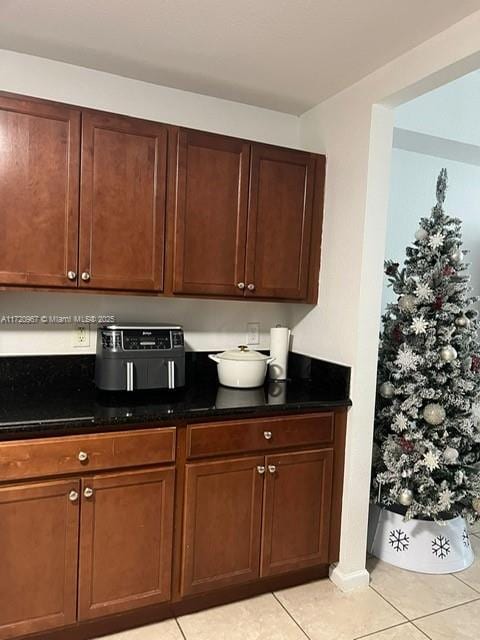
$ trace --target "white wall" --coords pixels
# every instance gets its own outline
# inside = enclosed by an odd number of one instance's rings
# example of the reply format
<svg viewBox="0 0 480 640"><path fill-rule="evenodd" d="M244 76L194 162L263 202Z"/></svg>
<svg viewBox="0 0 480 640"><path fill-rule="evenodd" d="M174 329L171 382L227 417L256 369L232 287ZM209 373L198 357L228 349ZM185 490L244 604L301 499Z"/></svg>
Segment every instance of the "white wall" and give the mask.
<svg viewBox="0 0 480 640"><path fill-rule="evenodd" d="M419 225L419 219L424 216L428 216L435 202L435 190L437 177L442 167L447 167L449 184L445 206L447 213L461 219L463 223L463 232L464 248L470 251L468 259L471 264L470 272L475 295L480 294L480 166L457 162L394 148L392 155L391 181L385 253L386 258L394 260L402 264L405 258L405 247L413 242L415 232ZM385 285L382 306L395 299L391 288Z"/></svg>
<svg viewBox="0 0 480 640"><path fill-rule="evenodd" d="M183 324L187 350L218 350L246 343L247 322L260 322L260 348L269 348L269 329L277 324L291 326L291 305L275 303L258 303L247 301L228 301L158 298L154 297L57 293L27 292L0 292L0 322L3 315L73 316L78 315L114 315L117 321L141 321L167 323L172 322ZM92 325L89 347L73 347L73 330L71 325L38 325L24 326L0 324L0 355L88 353L94 353L96 346L96 326Z"/></svg>
<svg viewBox="0 0 480 640"><path fill-rule="evenodd" d="M295 329L294 349L329 359L340 360L352 366L351 396L353 404L348 423L340 561L331 578L344 589L368 583L368 575L365 570L365 555L376 373L384 255L393 123L393 112L388 109L451 80L480 66L480 13L479 11L373 73L359 82L309 111L301 119L301 143L315 150L325 151L327 158L326 197L320 297L319 305L299 321Z"/></svg>
<svg viewBox="0 0 480 640"><path fill-rule="evenodd" d="M164 87L10 51L0 50L0 90L60 101L175 124L291 147L299 147L299 119L292 115ZM113 313L122 320L155 320L159 322L175 321L185 325L188 345L191 349L211 349L229 347L245 342L246 322L261 322L261 347L268 347L268 329L278 323L291 324L291 305L285 304L166 299L145 297L75 295L32 292L0 292L0 314L20 315L24 313L61 315ZM95 333L93 333L90 348L72 349L72 330L55 327L7 328L3 325L0 331L0 354L83 353L95 350Z"/></svg>
<svg viewBox="0 0 480 640"><path fill-rule="evenodd" d="M397 127L476 145L480 145L480 71L475 71L398 107L395 111L395 126Z"/></svg>

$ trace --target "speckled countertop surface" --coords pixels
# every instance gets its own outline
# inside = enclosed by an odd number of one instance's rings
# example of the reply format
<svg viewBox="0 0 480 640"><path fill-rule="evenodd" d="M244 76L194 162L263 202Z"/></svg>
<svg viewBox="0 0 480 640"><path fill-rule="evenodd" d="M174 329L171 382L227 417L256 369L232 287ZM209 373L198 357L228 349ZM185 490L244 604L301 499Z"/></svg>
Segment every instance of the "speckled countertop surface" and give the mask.
<svg viewBox="0 0 480 640"><path fill-rule="evenodd" d="M184 389L126 393L99 392L93 384L94 356L56 356L8 357L0 358L0 440L124 430L141 426L170 424L174 421L222 416L263 415L300 411L345 407L350 405L349 394L350 368L291 353L289 361L289 380L285 382L268 382L259 389L238 390L222 387L218 382L215 365L204 352L186 353L186 385Z"/></svg>

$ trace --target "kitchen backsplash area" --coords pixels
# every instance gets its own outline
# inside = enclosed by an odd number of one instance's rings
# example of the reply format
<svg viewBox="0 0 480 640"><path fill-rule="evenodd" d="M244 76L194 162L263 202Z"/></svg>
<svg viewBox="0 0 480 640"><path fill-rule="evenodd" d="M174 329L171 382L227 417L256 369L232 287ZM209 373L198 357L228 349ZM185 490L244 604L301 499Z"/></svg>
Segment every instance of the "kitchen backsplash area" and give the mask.
<svg viewBox="0 0 480 640"><path fill-rule="evenodd" d="M186 351L220 350L247 343L248 323L259 324L258 344L252 343L252 348L269 349L270 328L279 324L292 327L293 305L286 303L258 303L247 301L228 301L188 299L173 299L142 296L100 295L12 291L0 293L0 355L95 354L96 344L96 324L91 324L80 344L77 335L78 327L83 326L88 329L88 324L80 321L87 316L112 316L115 322L137 322L176 323L184 325ZM30 319L24 316L33 316L31 324L19 321ZM305 314L312 308L305 305ZM295 317L300 309L296 308ZM66 323L60 322L65 317Z"/></svg>

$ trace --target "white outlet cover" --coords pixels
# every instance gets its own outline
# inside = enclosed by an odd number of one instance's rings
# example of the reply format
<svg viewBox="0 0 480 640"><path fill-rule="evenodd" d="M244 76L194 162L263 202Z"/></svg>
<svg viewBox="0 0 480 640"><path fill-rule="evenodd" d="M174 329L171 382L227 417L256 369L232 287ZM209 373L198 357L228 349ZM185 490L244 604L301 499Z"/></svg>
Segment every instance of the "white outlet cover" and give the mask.
<svg viewBox="0 0 480 640"><path fill-rule="evenodd" d="M72 340L72 346L76 348L85 348L90 346L90 326L87 324L81 324L83 325L78 325L73 329Z"/></svg>

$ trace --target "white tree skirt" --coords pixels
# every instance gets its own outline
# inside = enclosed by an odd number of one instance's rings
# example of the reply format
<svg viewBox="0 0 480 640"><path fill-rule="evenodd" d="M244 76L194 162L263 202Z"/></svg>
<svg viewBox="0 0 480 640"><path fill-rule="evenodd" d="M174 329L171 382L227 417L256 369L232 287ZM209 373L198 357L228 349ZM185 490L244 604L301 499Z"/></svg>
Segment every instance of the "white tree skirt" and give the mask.
<svg viewBox="0 0 480 640"><path fill-rule="evenodd" d="M466 522L461 516L440 524L433 521L413 519L405 522L402 515L371 505L370 510L368 552L384 561L401 568L421 573L440 574L462 571L472 564L474 557Z"/></svg>

